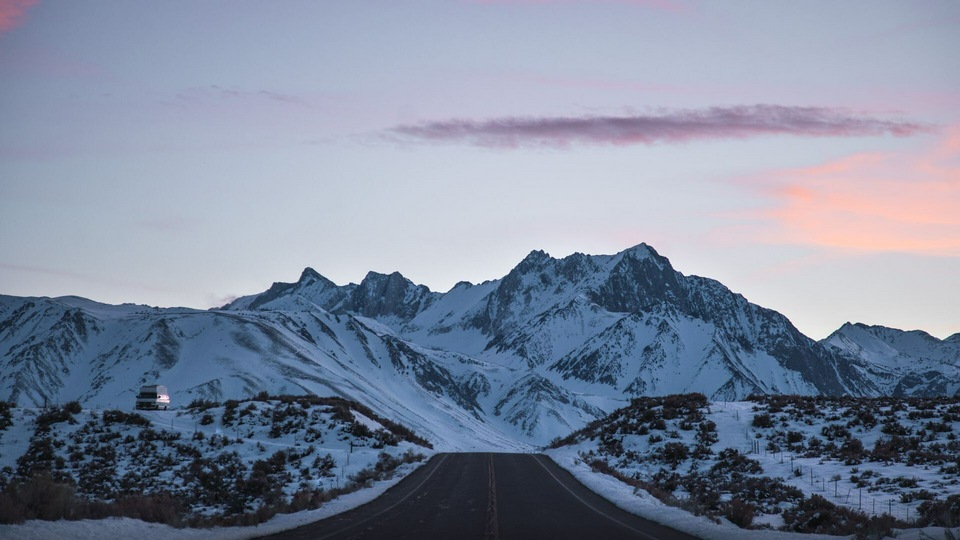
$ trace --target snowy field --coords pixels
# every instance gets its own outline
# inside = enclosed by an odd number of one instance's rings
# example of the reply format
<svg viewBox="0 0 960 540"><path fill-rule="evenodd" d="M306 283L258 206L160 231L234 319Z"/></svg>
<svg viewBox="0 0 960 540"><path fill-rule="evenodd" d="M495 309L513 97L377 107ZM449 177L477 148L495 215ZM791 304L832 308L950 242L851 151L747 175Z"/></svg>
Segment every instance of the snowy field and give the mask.
<svg viewBox="0 0 960 540"><path fill-rule="evenodd" d="M682 395L672 403L656 398L642 399L566 439L556 441L549 455L564 467L629 510L708 538L723 537L723 530L733 526L732 537L742 537L746 531L730 523L729 516L754 529L758 537L778 538L780 528L805 531L830 530L813 511L806 514L798 509L817 496L838 507L884 520L895 529L923 525L937 502L952 526L960 525L960 445L956 433L960 428L960 400L894 400L767 397L754 401L730 403L696 403ZM709 534L698 530L717 520L727 525ZM854 520L839 511L836 521L854 528ZM736 512L739 501L750 505L749 518ZM940 529L914 530L910 534L920 538ZM713 517L695 517L691 512Z"/></svg>
<svg viewBox="0 0 960 540"><path fill-rule="evenodd" d="M752 538L759 540L831 538L797 508L816 495L836 507L884 519L886 533L900 539L960 539L960 529L925 524L933 506L950 500L960 504L960 402L956 400L859 400L770 397L745 402L721 403L680 396L672 398L644 398L560 441L546 453L586 485L628 511L706 539ZM194 514L211 517L255 510L271 497L289 500L301 493L332 492L374 468L384 452L396 458L416 451L427 457L434 452L415 443L415 435L347 402L280 401L275 399L238 402L229 406L210 404L183 410L147 412L139 418L98 410L53 415L37 409L11 409L0 435L0 477L6 484L38 467L48 467L52 474L72 477L80 496L107 498L103 493L123 493L135 478L144 478L143 490L169 491L185 501ZM402 464L388 478L363 482L366 487L323 502L318 509L276 515L255 526L179 528L127 518L69 521L30 521L17 525L0 525L0 539L127 538L150 534L171 538L249 538L285 530L353 508L373 499L424 462ZM203 494L204 481L228 485L244 495L239 501ZM282 493L255 491L257 472L269 475L259 479L282 485ZM750 523L734 511L735 498L749 504ZM960 521L960 512L945 506L955 520ZM194 457L171 465L182 454Z"/></svg>
<svg viewBox="0 0 960 540"><path fill-rule="evenodd" d="M362 505L373 500L417 468L420 464L401 466L392 479L377 482L371 487L341 496L327 503L319 509L279 515L260 525L245 527L179 528L127 518L112 518L97 520L65 521L48 521L32 520L20 525L0 525L0 538L7 540L103 540L142 538L162 538L166 540L242 540L280 532L329 517Z"/></svg>
<svg viewBox="0 0 960 540"><path fill-rule="evenodd" d="M179 525L205 525L200 529L181 529L130 519L30 522L20 525L0 525L0 538L129 538L133 535L163 529L165 537L244 538L282 530L347 510L371 500L434 454L414 433L377 416L356 403L334 398L292 398L206 404L178 411L154 411L135 414L113 410L82 410L68 406L47 410L16 408L3 411L0 434L0 482L7 487L36 474L47 475L58 483L75 485L74 507L93 501L108 501L120 506L143 495L168 493L188 518ZM257 527L217 527L221 524L257 524ZM149 509L163 516L165 509L150 505Z"/></svg>
<svg viewBox="0 0 960 540"><path fill-rule="evenodd" d="M696 516L682 509L667 505L643 490L638 490L609 476L596 473L579 458L575 448L566 447L547 451L547 455L577 478L580 482L626 511L704 539L715 540L837 540L838 536L819 534L810 534L769 530L745 530L724 519L718 522L703 516ZM941 527L927 527L895 531L895 538L902 540L954 540L960 538L960 527L949 529Z"/></svg>

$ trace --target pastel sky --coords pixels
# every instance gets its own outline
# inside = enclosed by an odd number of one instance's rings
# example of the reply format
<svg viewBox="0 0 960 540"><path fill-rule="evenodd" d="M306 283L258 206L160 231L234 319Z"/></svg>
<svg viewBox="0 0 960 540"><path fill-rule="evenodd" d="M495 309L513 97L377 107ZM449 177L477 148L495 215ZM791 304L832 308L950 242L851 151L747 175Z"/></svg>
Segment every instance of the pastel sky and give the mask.
<svg viewBox="0 0 960 540"><path fill-rule="evenodd" d="M369 270L400 273L442 292L461 280L477 282L502 277L534 248L554 255L614 253L644 241L669 258L680 272L715 278L755 303L780 311L811 337L821 339L847 321L923 330L941 338L960 331L960 1L745 1L631 0L140 1L0 0L0 293L24 296L80 295L100 301L206 308L265 289L274 281L294 281L307 265L340 284L360 281Z"/></svg>

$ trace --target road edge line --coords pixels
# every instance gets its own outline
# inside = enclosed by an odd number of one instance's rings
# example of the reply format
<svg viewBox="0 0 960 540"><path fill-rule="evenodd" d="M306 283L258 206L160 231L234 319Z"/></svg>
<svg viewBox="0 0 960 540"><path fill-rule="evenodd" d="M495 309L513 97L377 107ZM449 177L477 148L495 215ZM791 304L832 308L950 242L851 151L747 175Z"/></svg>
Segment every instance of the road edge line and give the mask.
<svg viewBox="0 0 960 540"><path fill-rule="evenodd" d="M420 483L407 494L398 501L381 511L363 520L354 523L342 529L320 537L316 540L324 540L343 533L360 525L370 521L393 509L404 502L414 494L419 491L422 486L429 480L447 458L450 454L444 454L440 460L436 465Z"/></svg>
<svg viewBox="0 0 960 540"><path fill-rule="evenodd" d="M565 484L544 465L540 459L541 455L532 455L533 459L559 484L569 493L584 505L604 517L650 540L659 540L658 538L643 531L639 530L604 512L583 499L573 491L570 487Z"/></svg>

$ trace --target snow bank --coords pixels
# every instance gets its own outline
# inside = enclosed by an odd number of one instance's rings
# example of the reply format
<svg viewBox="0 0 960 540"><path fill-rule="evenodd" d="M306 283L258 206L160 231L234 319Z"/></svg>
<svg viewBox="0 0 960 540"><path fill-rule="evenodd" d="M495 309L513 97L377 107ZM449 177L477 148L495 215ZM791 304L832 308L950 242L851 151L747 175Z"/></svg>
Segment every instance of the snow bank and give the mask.
<svg viewBox="0 0 960 540"><path fill-rule="evenodd" d="M318 509L290 514L281 514L262 524L251 527L219 527L208 529L180 529L128 518L113 518L101 520L61 521L54 522L34 520L18 525L0 525L0 538L7 540L104 540L142 538L162 538L166 540L239 540L277 533L327 518L360 506L375 499L427 461L417 464L400 466L392 479L376 482L372 487L338 497Z"/></svg>

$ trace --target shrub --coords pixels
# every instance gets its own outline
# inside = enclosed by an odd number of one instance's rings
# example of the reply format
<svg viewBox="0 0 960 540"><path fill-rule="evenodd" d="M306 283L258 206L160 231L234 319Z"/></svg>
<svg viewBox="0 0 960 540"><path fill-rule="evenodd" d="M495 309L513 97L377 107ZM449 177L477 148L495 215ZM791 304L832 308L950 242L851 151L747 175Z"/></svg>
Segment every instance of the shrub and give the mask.
<svg viewBox="0 0 960 540"><path fill-rule="evenodd" d="M150 427L151 423L147 418L137 413L129 413L119 410L105 410L102 415L103 421L105 425L116 424L123 424L140 427Z"/></svg>
<svg viewBox="0 0 960 540"><path fill-rule="evenodd" d="M669 442L664 445L660 451L660 460L671 466L672 469L676 469L679 464L689 458L689 452L687 446L679 442Z"/></svg>
<svg viewBox="0 0 960 540"><path fill-rule="evenodd" d="M203 399L195 399L189 403L187 407L189 409L195 409L201 411L219 406L219 403L215 401Z"/></svg>
<svg viewBox="0 0 960 540"><path fill-rule="evenodd" d="M762 413L754 416L752 422L752 426L756 428L773 428L773 423L771 415L767 413Z"/></svg>
<svg viewBox="0 0 960 540"><path fill-rule="evenodd" d="M847 428L839 424L830 424L821 428L821 433L827 440L832 441L836 439L846 439L850 438L850 433Z"/></svg>
<svg viewBox="0 0 960 540"><path fill-rule="evenodd" d="M63 405L63 410L68 413L73 414L81 414L82 410L80 403L77 401L71 401Z"/></svg>
<svg viewBox="0 0 960 540"><path fill-rule="evenodd" d="M26 520L37 519L45 520L76 519L75 510L78 505L74 493L74 489L68 485L55 482L52 477L46 474L40 474L12 484L0 499L0 523L21 523Z"/></svg>
<svg viewBox="0 0 960 540"><path fill-rule="evenodd" d="M955 527L960 526L960 494L949 495L946 500L941 500L937 499L924 501L918 506L917 511L921 516L920 521L925 526Z"/></svg>
<svg viewBox="0 0 960 540"><path fill-rule="evenodd" d="M718 442L718 435L716 429L716 425L713 421L707 420L699 425L697 436L697 440L702 444L708 446Z"/></svg>
<svg viewBox="0 0 960 540"><path fill-rule="evenodd" d="M740 453L737 449L728 448L721 451L718 455L718 459L711 469L711 472L719 474L728 474L732 473L743 474L761 474L763 470L759 462Z"/></svg>
<svg viewBox="0 0 960 540"><path fill-rule="evenodd" d="M861 440L856 438L849 438L844 441L842 446L840 447L838 455L843 460L845 465L854 465L862 463L866 455Z"/></svg>
<svg viewBox="0 0 960 540"><path fill-rule="evenodd" d="M784 510L783 515L785 528L794 532L828 534L833 531L837 523L837 506L821 496L815 494L799 503L795 508Z"/></svg>
<svg viewBox="0 0 960 540"><path fill-rule="evenodd" d="M36 419L36 424L38 429L48 429L51 425L56 423L67 422L71 424L76 424L76 421L70 412L62 408L53 407L44 410Z"/></svg>
<svg viewBox="0 0 960 540"><path fill-rule="evenodd" d="M180 516L183 511L182 506L178 500L167 493L157 495L132 495L124 497L116 502L117 513L122 516L149 522L170 525L177 525L180 521Z"/></svg>
<svg viewBox="0 0 960 540"><path fill-rule="evenodd" d="M739 498L735 498L725 505L724 512L725 517L731 522L741 528L748 528L752 525L756 511L754 506L739 499Z"/></svg>
<svg viewBox="0 0 960 540"><path fill-rule="evenodd" d="M331 454L329 453L321 458L318 454L313 463L313 466L317 471L320 476L327 477L332 477L336 474L332 471L335 467L335 461Z"/></svg>

